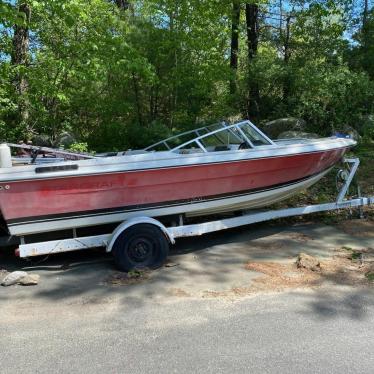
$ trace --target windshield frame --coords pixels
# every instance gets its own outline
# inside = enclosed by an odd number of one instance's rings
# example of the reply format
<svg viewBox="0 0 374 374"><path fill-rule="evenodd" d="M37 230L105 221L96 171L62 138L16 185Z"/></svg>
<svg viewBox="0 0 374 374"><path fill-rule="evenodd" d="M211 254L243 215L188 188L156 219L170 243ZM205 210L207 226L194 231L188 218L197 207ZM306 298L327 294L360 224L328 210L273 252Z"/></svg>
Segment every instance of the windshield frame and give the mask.
<svg viewBox="0 0 374 374"><path fill-rule="evenodd" d="M198 149L202 150L205 154L209 152L203 144L205 138L212 136L224 131L231 133L231 136L242 139L240 141L247 143L250 148L253 149L263 146L277 145L249 120L246 120L230 125L223 122L209 126L203 127L180 134L161 141L144 149L146 151L152 151L156 147L163 144L167 149L164 151L175 152L180 152L183 148L188 148L192 145L196 145ZM246 126L250 126L253 131L268 144L258 145L254 145L245 133L241 127ZM167 142L183 136L194 133L198 136L193 139L189 140L173 148ZM222 127L212 131L208 129L218 125ZM201 135L198 133L204 130L209 132Z"/></svg>

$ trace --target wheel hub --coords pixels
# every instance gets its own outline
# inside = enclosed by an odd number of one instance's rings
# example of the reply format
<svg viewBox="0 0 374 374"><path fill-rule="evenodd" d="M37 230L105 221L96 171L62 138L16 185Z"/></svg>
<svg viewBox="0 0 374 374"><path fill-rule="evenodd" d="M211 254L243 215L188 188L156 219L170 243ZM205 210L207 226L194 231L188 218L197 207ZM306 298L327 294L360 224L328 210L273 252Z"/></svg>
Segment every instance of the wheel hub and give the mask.
<svg viewBox="0 0 374 374"><path fill-rule="evenodd" d="M129 255L133 261L138 263L142 263L148 260L152 256L153 252L153 245L151 241L144 238L135 239L130 245Z"/></svg>

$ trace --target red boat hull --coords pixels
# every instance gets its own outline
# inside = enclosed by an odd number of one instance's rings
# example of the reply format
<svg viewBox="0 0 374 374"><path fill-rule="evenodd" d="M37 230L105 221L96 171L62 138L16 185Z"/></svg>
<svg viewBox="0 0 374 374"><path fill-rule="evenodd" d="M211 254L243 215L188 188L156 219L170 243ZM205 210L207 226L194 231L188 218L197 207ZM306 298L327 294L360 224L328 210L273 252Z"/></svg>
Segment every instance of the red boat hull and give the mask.
<svg viewBox="0 0 374 374"><path fill-rule="evenodd" d="M237 194L252 193L266 189L279 187L317 175L330 168L342 158L347 149L342 148L333 150L279 157L271 157L261 159L214 163L136 171L126 171L118 173L103 173L99 175L81 175L57 179L49 178L10 182L7 190L0 191L0 201L3 217L9 226L46 219L54 219L100 214L112 211L140 211L162 206L200 203L211 199L227 197Z"/></svg>

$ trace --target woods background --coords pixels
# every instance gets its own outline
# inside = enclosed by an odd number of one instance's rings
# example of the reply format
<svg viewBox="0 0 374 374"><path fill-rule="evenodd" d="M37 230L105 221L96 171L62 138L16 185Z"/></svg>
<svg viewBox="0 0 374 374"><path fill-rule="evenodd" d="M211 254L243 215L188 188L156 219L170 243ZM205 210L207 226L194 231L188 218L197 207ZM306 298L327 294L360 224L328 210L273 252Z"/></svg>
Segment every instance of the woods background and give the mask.
<svg viewBox="0 0 374 374"><path fill-rule="evenodd" d="M0 139L11 141L37 139L57 145L64 136L79 150L118 150L143 147L173 133L194 127L198 124L231 118L249 118L259 125L276 118L295 117L305 120L309 131L325 135L351 127L358 131L364 141L374 138L374 5L368 0L306 1L173 0L114 0L19 1L0 1Z"/></svg>

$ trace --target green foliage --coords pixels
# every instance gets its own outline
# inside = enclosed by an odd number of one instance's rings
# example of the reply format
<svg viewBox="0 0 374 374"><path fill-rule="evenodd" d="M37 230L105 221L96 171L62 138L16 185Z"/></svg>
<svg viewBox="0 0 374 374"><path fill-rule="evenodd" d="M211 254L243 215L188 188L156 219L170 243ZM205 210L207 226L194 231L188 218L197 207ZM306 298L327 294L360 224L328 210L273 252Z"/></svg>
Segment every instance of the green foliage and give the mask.
<svg viewBox="0 0 374 374"><path fill-rule="evenodd" d="M371 79L374 79L374 9L372 9L368 16L366 24L361 27L354 36L357 43L352 49L348 51L349 59L352 67L356 69L361 69L367 72Z"/></svg>
<svg viewBox="0 0 374 374"><path fill-rule="evenodd" d="M73 143L69 148L68 150L73 152L80 153L84 153L88 152L88 144L86 143Z"/></svg>
<svg viewBox="0 0 374 374"><path fill-rule="evenodd" d="M369 15L366 27L357 26L353 36L347 36L355 19L347 10L349 1L289 1L281 30L274 18L274 11L279 1L260 1L260 33L258 54L249 65L247 59L245 18L242 10L237 88L235 96L230 95L229 82L233 72L229 68L232 1L206 0L168 0L130 1L131 7L127 10L118 9L114 1L100 0L85 1L81 0L27 0L31 8L31 21L27 26L17 6L24 2L0 1L0 139L15 140L31 138L37 134L46 134L54 141L66 130L79 140L75 145L77 151L82 151L85 143L90 150L103 151L141 148L175 132L192 128L198 123L215 121L234 116L243 118L251 114L247 112L250 88L257 84L260 95L260 122L280 117L293 116L304 118L310 125L311 131L327 135L335 129L348 125L355 128L366 138L373 138L374 92L374 21L373 10ZM12 65L11 55L14 51L13 35L14 25L29 27L30 42L28 63L24 65ZM14 81L21 73L27 81L27 93L21 97L17 92ZM28 117L26 123L20 120L19 110L21 105L27 105ZM287 39L285 16L290 19ZM287 60L284 53L286 43L289 53Z"/></svg>
<svg viewBox="0 0 374 374"><path fill-rule="evenodd" d="M334 65L307 63L304 67L297 71L295 87L295 92L299 92L298 100L294 102L294 114L299 117L306 119L310 125L312 130L327 135L337 128L341 128L345 125L352 125L357 128L362 116L374 110L373 101L374 87L373 82L370 82L365 74L350 71L344 64Z"/></svg>
<svg viewBox="0 0 374 374"><path fill-rule="evenodd" d="M141 149L167 137L171 134L170 129L165 125L159 122L154 122L149 127L135 126L125 126L121 123L114 123L104 124L98 128L96 132L89 134L88 141L89 149L93 149L99 152L104 152L109 150L118 151L122 151L130 149Z"/></svg>
<svg viewBox="0 0 374 374"><path fill-rule="evenodd" d="M368 115L363 119L362 126L362 133L365 140L367 140L374 139L374 115Z"/></svg>

